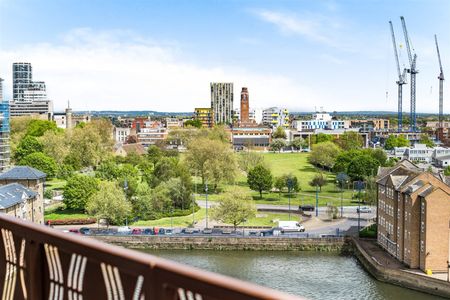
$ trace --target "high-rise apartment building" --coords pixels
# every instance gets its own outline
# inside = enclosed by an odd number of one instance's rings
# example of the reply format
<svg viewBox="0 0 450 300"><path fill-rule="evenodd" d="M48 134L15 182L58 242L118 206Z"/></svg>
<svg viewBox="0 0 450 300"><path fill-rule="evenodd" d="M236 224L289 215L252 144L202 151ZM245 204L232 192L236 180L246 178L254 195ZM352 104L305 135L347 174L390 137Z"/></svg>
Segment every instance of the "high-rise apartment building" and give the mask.
<svg viewBox="0 0 450 300"><path fill-rule="evenodd" d="M47 98L45 81L32 81L32 67L30 63L25 63L21 62L19 63L13 63L13 99L10 103L9 112L11 116L36 115L40 115L50 120L52 119L53 111L53 106L52 101Z"/></svg>
<svg viewBox="0 0 450 300"><path fill-rule="evenodd" d="M10 134L9 111L9 103L3 99L3 79L0 78L0 172L2 172L9 167L10 161L10 145L9 140Z"/></svg>
<svg viewBox="0 0 450 300"><path fill-rule="evenodd" d="M248 123L249 121L249 95L247 87L242 87L240 105L240 122L243 123Z"/></svg>
<svg viewBox="0 0 450 300"><path fill-rule="evenodd" d="M211 107L213 112L214 120L214 124L231 124L233 115L232 116L233 104L233 83L210 83L211 93Z"/></svg>
<svg viewBox="0 0 450 300"><path fill-rule="evenodd" d="M24 101L24 91L28 89L29 86L32 82L32 68L31 63L17 62L19 63L13 63L13 101Z"/></svg>

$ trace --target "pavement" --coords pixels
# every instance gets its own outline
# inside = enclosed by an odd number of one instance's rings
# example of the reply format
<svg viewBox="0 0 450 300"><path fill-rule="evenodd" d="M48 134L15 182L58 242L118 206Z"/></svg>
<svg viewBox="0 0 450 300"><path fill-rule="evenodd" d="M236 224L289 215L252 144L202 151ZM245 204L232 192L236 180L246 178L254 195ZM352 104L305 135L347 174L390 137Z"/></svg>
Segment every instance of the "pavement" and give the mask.
<svg viewBox="0 0 450 300"><path fill-rule="evenodd" d="M411 269L407 268L399 261L389 254L378 245L374 239L359 239L358 242L359 244L367 253L373 259L380 265L388 268L401 270L402 271L422 276L431 277L441 280L446 281L448 280L448 273L434 273L430 275L425 274L422 270L416 269Z"/></svg>

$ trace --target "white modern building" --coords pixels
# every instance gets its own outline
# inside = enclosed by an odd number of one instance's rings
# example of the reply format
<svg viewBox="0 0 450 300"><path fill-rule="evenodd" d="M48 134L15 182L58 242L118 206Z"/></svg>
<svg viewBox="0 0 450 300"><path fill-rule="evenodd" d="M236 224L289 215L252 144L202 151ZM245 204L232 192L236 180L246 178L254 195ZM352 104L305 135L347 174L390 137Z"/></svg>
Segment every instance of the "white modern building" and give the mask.
<svg viewBox="0 0 450 300"><path fill-rule="evenodd" d="M232 120L233 114L232 115L233 105L233 83L210 83L211 95L211 107L213 111L214 119L214 124L232 124Z"/></svg>
<svg viewBox="0 0 450 300"><path fill-rule="evenodd" d="M289 111L284 108L272 107L270 108L264 109L262 112L262 122L263 124L272 128L282 127L287 128L289 127Z"/></svg>
<svg viewBox="0 0 450 300"><path fill-rule="evenodd" d="M323 112L313 114L311 119L307 120L294 120L292 123L292 127L299 131L307 131L319 129L331 130L340 129L346 129L350 128L350 124L348 121L340 120L333 119L333 118L330 114Z"/></svg>
<svg viewBox="0 0 450 300"><path fill-rule="evenodd" d="M442 167L448 165L444 163L444 162L450 154L450 148L438 147L430 148L423 144L415 144L411 147L396 147L390 152L389 157L394 157L398 159L407 159L411 161L424 163L427 164L433 164L438 167Z"/></svg>
<svg viewBox="0 0 450 300"><path fill-rule="evenodd" d="M256 109L251 109L249 112L249 119L257 124L262 124L263 118L263 109L259 108L254 108Z"/></svg>

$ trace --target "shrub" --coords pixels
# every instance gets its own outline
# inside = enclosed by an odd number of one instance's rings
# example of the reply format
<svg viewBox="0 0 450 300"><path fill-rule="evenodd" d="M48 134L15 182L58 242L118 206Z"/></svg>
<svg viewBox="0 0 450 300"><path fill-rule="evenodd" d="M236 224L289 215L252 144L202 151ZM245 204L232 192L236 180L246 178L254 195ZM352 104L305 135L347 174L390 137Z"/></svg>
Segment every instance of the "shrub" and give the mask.
<svg viewBox="0 0 450 300"><path fill-rule="evenodd" d="M377 236L377 225L375 224L369 225L371 226L366 227L359 232L359 237L362 238L376 238Z"/></svg>
<svg viewBox="0 0 450 300"><path fill-rule="evenodd" d="M95 218L75 218L73 219L62 219L50 220L46 221L46 224L49 225L82 225L93 224L97 222L97 219Z"/></svg>

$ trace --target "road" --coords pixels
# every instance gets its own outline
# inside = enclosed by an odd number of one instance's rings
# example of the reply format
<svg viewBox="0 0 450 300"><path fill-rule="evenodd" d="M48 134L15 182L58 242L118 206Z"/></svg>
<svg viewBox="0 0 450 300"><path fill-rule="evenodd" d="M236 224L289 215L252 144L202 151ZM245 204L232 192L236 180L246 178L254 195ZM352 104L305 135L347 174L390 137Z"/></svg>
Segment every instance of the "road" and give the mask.
<svg viewBox="0 0 450 300"><path fill-rule="evenodd" d="M260 204L256 204L257 209L271 210L269 209L278 210L289 211L289 205L280 205ZM357 206L343 206L343 216L349 218L358 218ZM371 210L371 213L362 213L361 218L369 219L376 217L376 206L370 206ZM326 216L327 207L321 205L318 210L319 212L319 216ZM206 201L202 200L197 200L196 202L200 207L205 208L206 206ZM208 208L214 207L218 203L210 201L208 204ZM291 205L291 211L298 211L298 206ZM305 212L314 216L315 212ZM340 207L338 207L338 212L340 215Z"/></svg>

